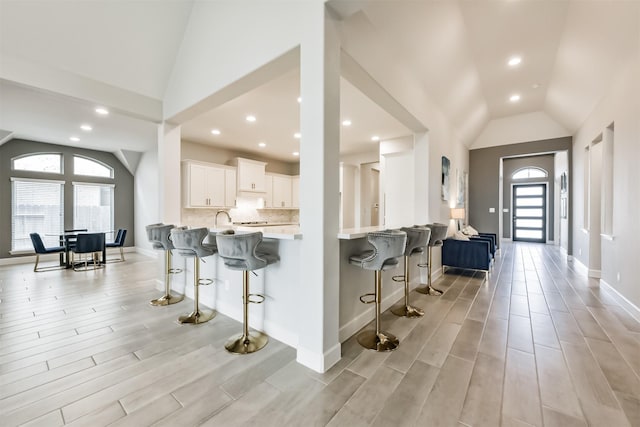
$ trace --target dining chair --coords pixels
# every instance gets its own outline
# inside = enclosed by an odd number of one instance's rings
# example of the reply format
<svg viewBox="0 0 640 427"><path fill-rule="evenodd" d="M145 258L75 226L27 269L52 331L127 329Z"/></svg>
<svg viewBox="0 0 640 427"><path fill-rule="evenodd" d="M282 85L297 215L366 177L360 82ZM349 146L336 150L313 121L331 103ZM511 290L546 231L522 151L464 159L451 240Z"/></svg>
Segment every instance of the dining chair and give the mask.
<svg viewBox="0 0 640 427"><path fill-rule="evenodd" d="M126 237L127 231L126 229L118 229L114 242L108 242L104 245L108 248L119 248L120 254L120 258L113 259L107 260L110 262L120 262L125 261L123 249Z"/></svg>
<svg viewBox="0 0 640 427"><path fill-rule="evenodd" d="M38 270L39 258L40 254L61 253L65 251L65 249L63 246L49 247L50 248L45 247L40 235L37 233L30 233L30 237L36 254L36 260L34 268L34 272L38 272L45 271L53 269L60 269L60 266L43 267Z"/></svg>
<svg viewBox="0 0 640 427"><path fill-rule="evenodd" d="M77 235L75 246L71 251L71 261L74 271L84 271L88 270L88 259L87 255L91 254L94 269L103 267L100 262L99 258L105 247L105 233L82 233ZM75 254L81 255L81 263L84 262L84 269L76 268L75 259Z"/></svg>

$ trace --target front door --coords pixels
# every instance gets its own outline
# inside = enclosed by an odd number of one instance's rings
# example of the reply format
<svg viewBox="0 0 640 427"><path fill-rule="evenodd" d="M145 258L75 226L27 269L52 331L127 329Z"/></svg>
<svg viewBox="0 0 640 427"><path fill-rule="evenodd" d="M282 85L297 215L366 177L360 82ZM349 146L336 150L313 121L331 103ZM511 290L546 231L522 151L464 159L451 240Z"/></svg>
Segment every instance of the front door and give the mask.
<svg viewBox="0 0 640 427"><path fill-rule="evenodd" d="M546 243L546 184L524 184L513 186L513 230L512 239L515 241L524 241Z"/></svg>

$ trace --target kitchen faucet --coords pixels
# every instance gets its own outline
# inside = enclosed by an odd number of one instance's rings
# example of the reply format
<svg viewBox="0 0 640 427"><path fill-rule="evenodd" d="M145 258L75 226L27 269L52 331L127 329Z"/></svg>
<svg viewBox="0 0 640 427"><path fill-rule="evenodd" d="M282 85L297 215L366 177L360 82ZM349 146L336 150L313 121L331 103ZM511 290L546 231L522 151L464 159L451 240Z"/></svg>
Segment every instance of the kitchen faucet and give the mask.
<svg viewBox="0 0 640 427"><path fill-rule="evenodd" d="M214 227L217 228L217 219L219 214L222 213L223 213L227 216L229 224L230 223L232 223L232 219L228 212L224 210L218 210L216 213L214 220Z"/></svg>

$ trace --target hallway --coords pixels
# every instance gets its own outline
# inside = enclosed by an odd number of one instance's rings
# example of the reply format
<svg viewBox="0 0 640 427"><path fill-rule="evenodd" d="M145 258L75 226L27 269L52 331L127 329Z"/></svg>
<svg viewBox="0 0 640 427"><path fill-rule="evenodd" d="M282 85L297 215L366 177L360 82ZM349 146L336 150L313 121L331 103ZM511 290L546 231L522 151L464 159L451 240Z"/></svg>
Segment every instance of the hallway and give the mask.
<svg viewBox="0 0 640 427"><path fill-rule="evenodd" d="M160 294L155 288L155 261L134 253L98 272L55 271L33 274L31 264L0 267L0 412L3 426L28 425L215 426L251 425L270 426L499 426L640 426L640 323L626 312L617 298L571 266L555 245L504 242L486 282L482 273L446 274L433 284L447 292L439 298L412 293L413 304L425 309L426 315L419 320L394 317L388 310L383 316L384 327L400 338L400 348L388 354L362 350L353 337L343 344L343 358L328 372L320 375L296 363L294 350L272 339L263 351L239 358L224 351L223 343L242 325L222 315L198 327L176 325L175 318L191 308L191 301L163 308L149 307L148 300Z"/></svg>

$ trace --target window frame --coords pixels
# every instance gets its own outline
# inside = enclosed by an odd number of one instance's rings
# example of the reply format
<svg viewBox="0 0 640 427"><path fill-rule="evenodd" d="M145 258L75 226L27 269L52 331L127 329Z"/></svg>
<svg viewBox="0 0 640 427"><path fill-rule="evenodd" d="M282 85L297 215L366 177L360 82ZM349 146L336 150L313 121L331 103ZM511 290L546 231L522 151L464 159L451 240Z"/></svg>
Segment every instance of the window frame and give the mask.
<svg viewBox="0 0 640 427"><path fill-rule="evenodd" d="M14 182L36 182L50 184L58 184L60 187L60 229L57 231L53 230L47 232L51 233L61 233L64 229L64 220L65 206L64 202L65 196L65 181L63 180L35 179L37 178L10 177L11 185L11 207L10 205L11 212L10 216L11 220L10 247L9 253L13 255L17 254L34 253L34 247L17 249L14 246L14 235L16 230L14 218L16 217L14 209L16 207ZM41 239L46 240L46 238L43 234ZM40 232L35 230L34 230L31 232ZM48 233L44 231L41 233Z"/></svg>
<svg viewBox="0 0 640 427"><path fill-rule="evenodd" d="M64 154L60 152L52 151L47 151L43 152L36 152L19 155L11 158L11 172L26 173L49 174L61 176L64 176L65 172L64 167ZM30 157L41 156L44 155L57 155L59 159L60 172L47 171L30 169L16 169L15 164L16 160L24 159Z"/></svg>
<svg viewBox="0 0 640 427"><path fill-rule="evenodd" d="M73 166L73 170L71 175L75 176L84 177L90 177L100 179L108 179L112 180L115 179L115 171L113 167L101 161L91 157L85 156L78 154L73 154L72 158ZM75 166L75 159L77 158L93 162L102 166L110 171L110 176L90 175L76 173Z"/></svg>
<svg viewBox="0 0 640 427"><path fill-rule="evenodd" d="M533 166L525 166L527 167L522 167L514 171L511 175L511 180L516 181L531 179L537 179L548 178L549 174L545 169L539 167ZM541 176L530 176L530 170L534 170L542 172L545 175ZM526 177L516 177L516 174L526 171L528 176Z"/></svg>
<svg viewBox="0 0 640 427"><path fill-rule="evenodd" d="M110 213L110 223L107 230L92 230L98 232L104 232L113 231L115 224L115 184L111 183L89 182L84 182L74 181L70 184L72 184L73 193L72 198L72 223L74 229L85 227L85 225L76 223L76 214L78 206L76 202L76 188L80 186L109 187L111 188ZM88 231L92 231L90 227Z"/></svg>

